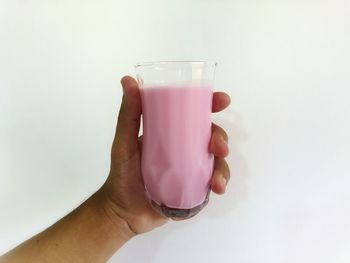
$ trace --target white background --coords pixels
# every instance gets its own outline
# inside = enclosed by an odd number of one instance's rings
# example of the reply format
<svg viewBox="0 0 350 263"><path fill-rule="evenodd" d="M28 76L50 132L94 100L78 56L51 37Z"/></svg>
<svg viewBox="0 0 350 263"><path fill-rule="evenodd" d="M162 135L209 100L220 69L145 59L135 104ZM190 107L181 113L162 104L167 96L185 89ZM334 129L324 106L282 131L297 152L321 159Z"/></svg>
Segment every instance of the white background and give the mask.
<svg viewBox="0 0 350 263"><path fill-rule="evenodd" d="M125 74L133 74L133 65L139 61L156 60L215 60L219 63L215 89L227 91L232 96L232 105L226 112L215 115L214 120L226 129L230 137L230 162L232 177L226 195L219 197L212 195L210 204L199 216L184 222L171 224L131 240L109 261L129 263L142 262L162 263L167 262L303 263L317 262L348 263L350 259L350 170L349 166L350 142L349 108L350 68L350 2L346 0L235 0L120 1L36 0L0 0L0 253L4 252L48 226L73 209L95 191L106 180L109 164L109 151L121 98L120 78Z"/></svg>

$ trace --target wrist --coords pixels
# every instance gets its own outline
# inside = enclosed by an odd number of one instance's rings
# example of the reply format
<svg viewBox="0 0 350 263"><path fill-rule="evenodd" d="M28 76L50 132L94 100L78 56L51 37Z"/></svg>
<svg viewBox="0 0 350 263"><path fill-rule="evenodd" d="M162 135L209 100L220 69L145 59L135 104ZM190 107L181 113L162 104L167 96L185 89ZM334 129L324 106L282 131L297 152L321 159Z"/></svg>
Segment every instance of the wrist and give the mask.
<svg viewBox="0 0 350 263"><path fill-rule="evenodd" d="M105 223L110 229L112 233L118 233L118 235L122 237L127 241L136 235L136 234L130 227L127 221L116 212L115 206L113 202L112 202L104 188L102 187L92 196L98 200L97 203L101 210L100 215L104 218L102 219Z"/></svg>

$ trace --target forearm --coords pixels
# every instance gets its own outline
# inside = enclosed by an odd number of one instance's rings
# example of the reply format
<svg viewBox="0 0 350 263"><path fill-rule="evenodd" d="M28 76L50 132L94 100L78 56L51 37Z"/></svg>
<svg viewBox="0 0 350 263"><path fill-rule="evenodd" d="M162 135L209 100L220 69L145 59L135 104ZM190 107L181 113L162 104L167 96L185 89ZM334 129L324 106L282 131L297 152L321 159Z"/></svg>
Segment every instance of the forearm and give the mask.
<svg viewBox="0 0 350 263"><path fill-rule="evenodd" d="M113 254L117 250L135 234L130 230L126 222L115 215L108 208L102 192L97 192L79 207L52 226L44 231L3 256L2 260L9 263L16 262L48 262L52 263L61 262L72 262L76 263L83 262L106 262Z"/></svg>

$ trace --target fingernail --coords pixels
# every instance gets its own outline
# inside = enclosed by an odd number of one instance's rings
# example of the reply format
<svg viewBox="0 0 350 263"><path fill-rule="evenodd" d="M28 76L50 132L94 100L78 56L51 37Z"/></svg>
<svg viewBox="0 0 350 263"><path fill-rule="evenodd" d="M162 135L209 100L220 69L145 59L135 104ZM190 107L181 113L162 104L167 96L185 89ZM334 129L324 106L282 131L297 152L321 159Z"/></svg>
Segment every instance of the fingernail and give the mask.
<svg viewBox="0 0 350 263"><path fill-rule="evenodd" d="M221 139L227 146L228 142L223 138L225 137L221 136Z"/></svg>
<svg viewBox="0 0 350 263"><path fill-rule="evenodd" d="M225 188L227 184L227 179L225 177L221 177L220 181L221 179L221 183Z"/></svg>

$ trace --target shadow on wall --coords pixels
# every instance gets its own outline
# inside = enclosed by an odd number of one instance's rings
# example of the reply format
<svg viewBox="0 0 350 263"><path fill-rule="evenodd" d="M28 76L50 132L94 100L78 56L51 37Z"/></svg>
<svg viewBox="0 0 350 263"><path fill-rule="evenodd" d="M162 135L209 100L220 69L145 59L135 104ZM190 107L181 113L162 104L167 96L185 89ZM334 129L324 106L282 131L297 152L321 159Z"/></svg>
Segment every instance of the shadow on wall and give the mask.
<svg viewBox="0 0 350 263"><path fill-rule="evenodd" d="M248 191L247 186L247 177L249 174L248 167L245 158L241 153L240 148L245 141L247 141L248 137L243 127L243 122L240 114L228 108L226 111L213 116L213 122L224 128L228 135L229 139L229 148L230 152L228 157L226 159L230 169L230 175L231 175L225 195L224 194L222 202L219 200L213 204L209 203L210 208L206 214L211 217L226 216L235 210L239 204L247 200ZM211 197L213 197L212 193Z"/></svg>

